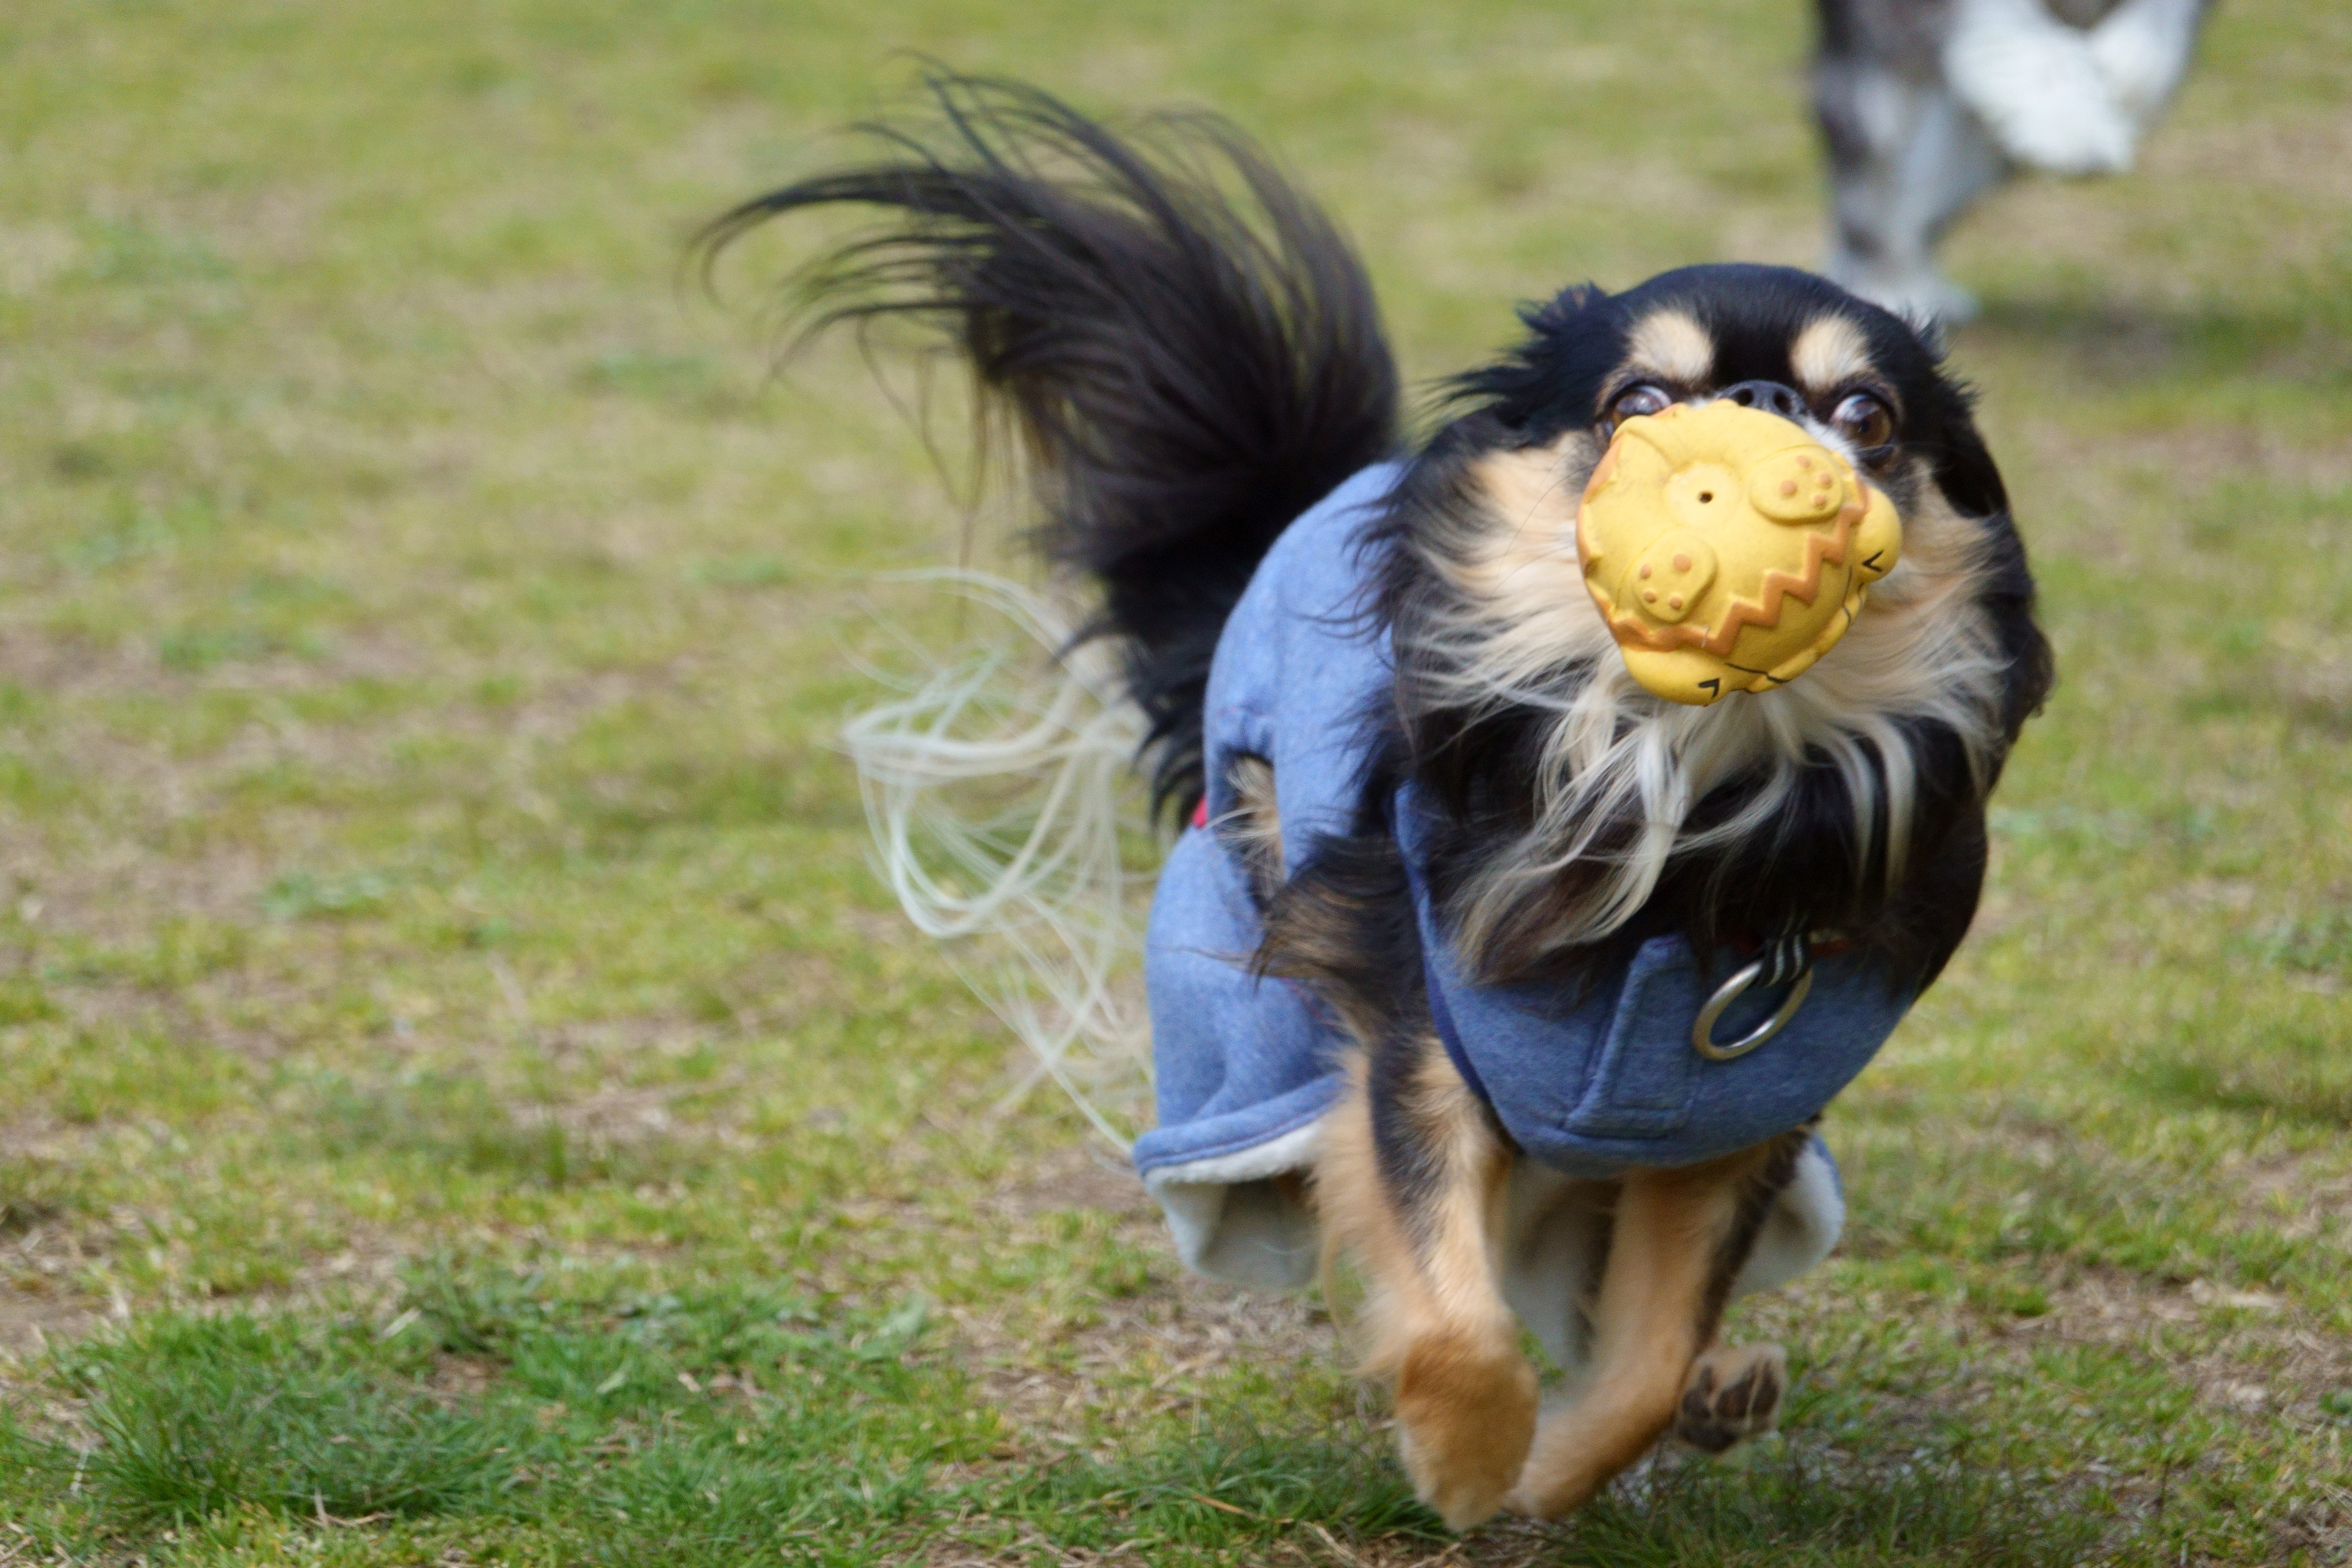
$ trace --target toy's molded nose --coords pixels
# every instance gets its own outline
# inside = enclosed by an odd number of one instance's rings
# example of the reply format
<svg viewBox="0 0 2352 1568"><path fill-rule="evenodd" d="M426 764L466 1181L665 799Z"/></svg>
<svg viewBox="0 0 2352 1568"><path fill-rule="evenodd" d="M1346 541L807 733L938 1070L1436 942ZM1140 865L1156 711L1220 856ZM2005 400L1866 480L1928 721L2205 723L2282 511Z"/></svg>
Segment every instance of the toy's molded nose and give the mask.
<svg viewBox="0 0 2352 1568"><path fill-rule="evenodd" d="M1719 396L1739 405L1776 415L1793 421L1801 418L1808 412L1803 398L1793 389L1778 382L1759 379L1741 382L1724 390Z"/></svg>
<svg viewBox="0 0 2352 1568"><path fill-rule="evenodd" d="M1748 486L1750 503L1763 515L1781 524L1810 525L1833 518L1848 500L1847 487L1824 452L1793 447L1766 459L1752 471Z"/></svg>

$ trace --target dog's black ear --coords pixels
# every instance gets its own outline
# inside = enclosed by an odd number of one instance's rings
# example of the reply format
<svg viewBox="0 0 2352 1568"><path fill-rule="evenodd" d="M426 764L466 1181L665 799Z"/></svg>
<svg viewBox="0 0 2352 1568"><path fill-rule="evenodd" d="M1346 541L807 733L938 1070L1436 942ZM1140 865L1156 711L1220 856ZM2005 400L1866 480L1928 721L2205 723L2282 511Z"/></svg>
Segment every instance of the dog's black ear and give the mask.
<svg viewBox="0 0 2352 1568"><path fill-rule="evenodd" d="M1568 286L1548 302L1522 304L1517 312L1522 321L1533 331L1543 333L1556 332L1566 328L1589 309L1608 300L1607 292L1590 281Z"/></svg>
<svg viewBox="0 0 2352 1568"><path fill-rule="evenodd" d="M1983 519L2007 514L2010 506L2002 480L1990 452L1969 422L1946 435L1933 461L1936 480L1952 504L1965 514Z"/></svg>
<svg viewBox="0 0 2352 1568"><path fill-rule="evenodd" d="M1910 437L1929 454L1933 477L1948 500L1965 515L1986 520L2007 515L2010 502L1999 468L1974 419L1975 394L1968 384L1945 374L1940 364L1932 360L1909 378L1898 374L1898 385L1907 379L1915 422Z"/></svg>
<svg viewBox="0 0 2352 1568"><path fill-rule="evenodd" d="M1598 389L1622 353L1623 330L1617 301L1598 286L1588 282L1570 286L1542 304L1523 304L1516 313L1529 334L1494 363L1452 378L1446 384L1446 402L1459 409L1481 412L1517 440L1542 442L1568 426L1591 421Z"/></svg>

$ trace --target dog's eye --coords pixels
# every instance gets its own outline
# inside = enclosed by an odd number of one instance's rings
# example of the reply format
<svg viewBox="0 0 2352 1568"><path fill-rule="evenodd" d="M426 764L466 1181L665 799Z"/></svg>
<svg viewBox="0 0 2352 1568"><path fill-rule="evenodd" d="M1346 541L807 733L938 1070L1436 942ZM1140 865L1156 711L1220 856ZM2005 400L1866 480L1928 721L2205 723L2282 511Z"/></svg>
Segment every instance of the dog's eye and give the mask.
<svg viewBox="0 0 2352 1568"><path fill-rule="evenodd" d="M1881 399L1872 394L1856 392L1841 400L1830 422L1861 453L1886 447L1893 439L1894 423L1892 412Z"/></svg>
<svg viewBox="0 0 2352 1568"><path fill-rule="evenodd" d="M1630 418L1658 414L1673 405L1674 399L1664 389L1652 384L1638 383L1621 391L1612 401L1604 416L1603 424L1610 430Z"/></svg>

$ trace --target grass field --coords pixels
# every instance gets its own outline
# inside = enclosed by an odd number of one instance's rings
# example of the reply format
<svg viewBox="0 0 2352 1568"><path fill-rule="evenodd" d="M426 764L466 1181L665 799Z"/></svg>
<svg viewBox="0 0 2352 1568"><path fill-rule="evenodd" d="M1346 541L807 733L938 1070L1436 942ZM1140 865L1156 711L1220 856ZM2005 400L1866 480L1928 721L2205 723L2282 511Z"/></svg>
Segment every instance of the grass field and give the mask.
<svg viewBox="0 0 2352 1568"><path fill-rule="evenodd" d="M852 349L828 346L772 381L759 290L794 250L767 237L726 269L719 305L680 282L683 242L719 206L839 152L826 131L904 92L908 50L1039 79L1091 107L1211 103L1276 144L1364 245L1413 375L1444 374L1507 338L1513 300L1701 258L1811 259L1819 222L1799 4L1013 3L20 0L0 17L0 1563L2234 1563L2352 1562L2352 9L2305 0L2231 0L2180 105L2127 181L2012 188L1971 219L1952 258L1989 310L1956 339L2035 552L2064 682L2003 786L1992 885L1971 944L1830 1121L1855 1209L1842 1255L1745 1322L1790 1342L1804 1374L1784 1436L1724 1465L1664 1458L1564 1531L1501 1526L1453 1543L1410 1500L1312 1305L1234 1297L1181 1278L1134 1182L1048 1098L1000 1115L1011 1047L867 874L856 792L829 738L861 695L859 584L951 552L965 521Z"/></svg>

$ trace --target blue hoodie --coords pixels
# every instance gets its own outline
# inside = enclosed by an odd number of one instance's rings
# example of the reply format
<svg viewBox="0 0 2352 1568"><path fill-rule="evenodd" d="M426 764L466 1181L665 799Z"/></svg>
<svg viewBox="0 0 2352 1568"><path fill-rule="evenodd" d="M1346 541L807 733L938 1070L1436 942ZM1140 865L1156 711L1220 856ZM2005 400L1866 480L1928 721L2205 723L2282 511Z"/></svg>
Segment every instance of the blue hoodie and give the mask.
<svg viewBox="0 0 2352 1568"><path fill-rule="evenodd" d="M1407 789L1391 805L1414 889L1433 1017L1455 1062L1527 1154L1567 1177L1608 1178L1632 1166L1669 1167L1709 1160L1801 1125L1822 1110L1869 1061L1910 1005L1856 954L1818 958L1811 994L1783 1031L1754 1052L1727 1062L1702 1058L1690 1041L1696 1015L1734 965L1703 972L1679 936L1646 942L1620 973L1582 994L1548 984L1484 985L1469 980L1429 907L1417 869L1426 809ZM1181 1215L1183 1188L1251 1205L1282 1201L1255 1184L1310 1160L1314 1124L1339 1089L1338 1026L1296 985L1249 973L1261 931L1242 864L1211 826L1182 833L1160 875L1147 935L1146 978L1154 1041L1158 1126L1137 1142L1133 1156L1196 1266L1240 1279L1252 1269L1216 1266L1220 1214ZM1318 833L1349 829L1363 785L1367 720L1392 699L1389 641L1367 611L1372 552L1362 540L1402 468L1385 464L1360 472L1286 529L1266 556L1223 629L1212 668L1204 715L1210 823L1234 810L1230 768L1236 752L1263 756L1273 765L1286 869L1296 871ZM1718 1022L1717 1038L1743 1036L1779 999L1751 994ZM1833 1168L1816 1144L1813 1187L1834 1196ZM1263 1283L1300 1266L1295 1256L1268 1265Z"/></svg>

